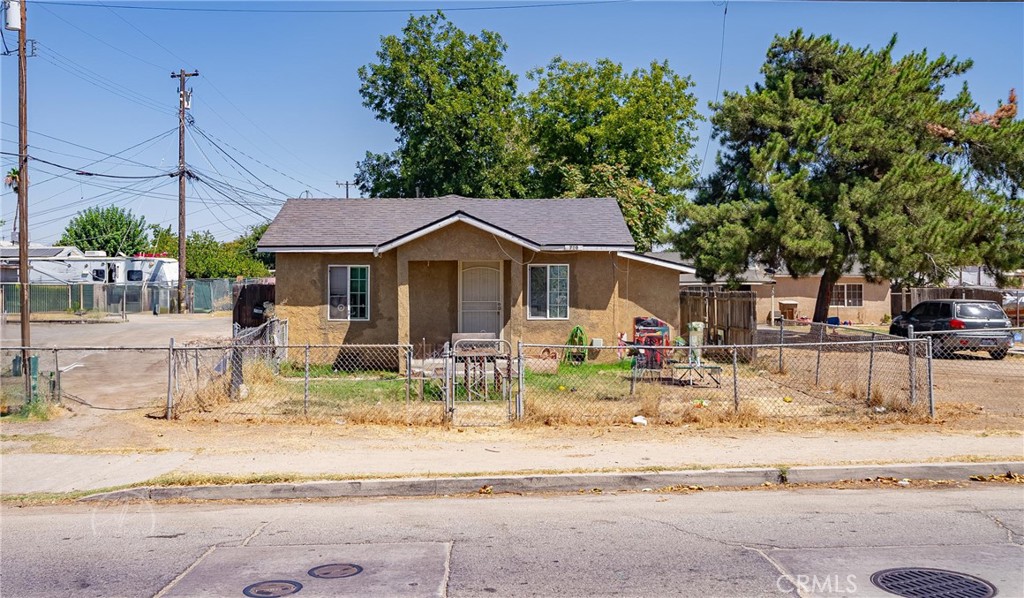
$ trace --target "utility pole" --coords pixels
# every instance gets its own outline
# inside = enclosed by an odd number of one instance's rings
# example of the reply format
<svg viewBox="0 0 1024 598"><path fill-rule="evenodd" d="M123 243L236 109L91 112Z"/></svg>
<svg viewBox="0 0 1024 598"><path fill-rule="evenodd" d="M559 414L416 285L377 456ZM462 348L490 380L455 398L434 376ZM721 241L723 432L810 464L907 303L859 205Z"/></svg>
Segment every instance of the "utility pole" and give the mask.
<svg viewBox="0 0 1024 598"><path fill-rule="evenodd" d="M336 185L340 187L343 186L345 187L345 198L349 200L349 186L356 186L356 183L347 181L342 182L336 181Z"/></svg>
<svg viewBox="0 0 1024 598"><path fill-rule="evenodd" d="M186 73L183 68L177 73L172 73L171 77L180 79L179 102L179 168L178 172L179 184L178 242L178 285L177 289L178 301L177 313L186 313L186 199L185 130L186 121L185 112L187 107L186 82L188 77L198 76L199 72Z"/></svg>
<svg viewBox="0 0 1024 598"><path fill-rule="evenodd" d="M29 232L27 199L28 201L28 156L27 99L26 4L23 0L18 3L18 46L19 124L19 151L17 184L18 212L20 327L22 352L22 373L24 384L25 398L26 402L33 401L30 353L31 340L30 327L29 266ZM8 15L7 28L12 28L11 18L15 17L12 10Z"/></svg>

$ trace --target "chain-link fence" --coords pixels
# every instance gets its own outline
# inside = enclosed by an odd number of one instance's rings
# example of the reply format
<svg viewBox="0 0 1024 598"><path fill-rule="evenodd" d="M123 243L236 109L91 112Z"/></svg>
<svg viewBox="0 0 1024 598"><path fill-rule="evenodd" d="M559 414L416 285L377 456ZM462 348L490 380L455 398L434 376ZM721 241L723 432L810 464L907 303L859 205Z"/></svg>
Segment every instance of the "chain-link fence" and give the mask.
<svg viewBox="0 0 1024 598"><path fill-rule="evenodd" d="M0 348L0 415L28 414L31 410L58 402L60 394L60 377L56 351L34 349L27 351L17 348Z"/></svg>
<svg viewBox="0 0 1024 598"><path fill-rule="evenodd" d="M170 349L173 366L169 374L168 404L171 416L220 420L244 420L283 419L341 421L348 423L415 424L441 423L444 418L443 378L413 371L410 345L279 346L235 344L227 347L177 347Z"/></svg>
<svg viewBox="0 0 1024 598"><path fill-rule="evenodd" d="M23 367L25 350L15 347L0 349L0 412L7 415L27 412L44 405L74 403L91 409L115 411L144 411L154 416L164 415L163 407L167 384L167 348L81 347L34 348L27 350L29 368ZM28 371L31 390L26 391L24 375Z"/></svg>
<svg viewBox="0 0 1024 598"><path fill-rule="evenodd" d="M93 313L122 314L155 312L166 313L174 311L177 298L176 287L165 284L127 283L84 283L48 284L30 283L29 288L29 301L32 313L65 313L74 314ZM233 308L233 279L191 279L186 282L186 292L193 312L200 313L229 310ZM16 283L1 283L0 288L0 311L5 314L20 314L20 285Z"/></svg>
<svg viewBox="0 0 1024 598"><path fill-rule="evenodd" d="M877 338L832 340L818 329L774 344L686 347L637 346L589 347L525 344L514 347L503 341L472 341L420 357L411 345L288 345L283 339L284 323L273 321L214 347L209 343L152 348L66 348L30 349L33 388L26 394L20 348L0 350L0 388L7 413L17 412L28 404L61 400L111 410L147 409L153 416L224 421L343 421L347 423L493 425L515 420L539 424L608 424L633 422L672 425L721 421L752 422L758 419L847 419L884 414L917 418L927 416L934 408L933 399L954 400L948 393L976 393L1002 388L1008 404L1020 409L1024 356L1011 351L1001 360L968 352L959 359L930 359L930 339Z"/></svg>
<svg viewBox="0 0 1024 598"><path fill-rule="evenodd" d="M936 401L952 403L971 403L991 414L1024 416L1024 327L994 329L923 332L912 333L916 339L930 339L934 357L932 362L934 391Z"/></svg>
<svg viewBox="0 0 1024 598"><path fill-rule="evenodd" d="M929 408L927 359L920 359L910 347L919 344L926 353L927 341L889 340L694 347L587 347L524 345L523 418L529 421L548 423L623 423L639 416L642 422L673 424L714 420L751 420L758 417L779 418L841 418L872 413L906 413L912 416L928 416Z"/></svg>

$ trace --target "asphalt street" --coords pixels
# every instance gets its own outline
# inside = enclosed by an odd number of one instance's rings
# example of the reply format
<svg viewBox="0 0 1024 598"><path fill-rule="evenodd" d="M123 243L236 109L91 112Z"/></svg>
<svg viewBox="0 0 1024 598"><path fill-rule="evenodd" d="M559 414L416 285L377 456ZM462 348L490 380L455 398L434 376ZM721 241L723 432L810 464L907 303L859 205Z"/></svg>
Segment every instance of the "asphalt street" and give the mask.
<svg viewBox="0 0 1024 598"><path fill-rule="evenodd" d="M625 494L493 495L424 499L354 499L318 502L164 504L146 503L0 508L1 543L0 594L7 596L245 596L287 595L306 596L489 596L500 595L583 596L587 595L780 596L799 595L892 596L871 585L871 573L894 567L942 568L977 576L995 585L1001 597L1024 597L1024 487L1016 485L973 486L969 488L840 490L820 489L677 493L642 492Z"/></svg>

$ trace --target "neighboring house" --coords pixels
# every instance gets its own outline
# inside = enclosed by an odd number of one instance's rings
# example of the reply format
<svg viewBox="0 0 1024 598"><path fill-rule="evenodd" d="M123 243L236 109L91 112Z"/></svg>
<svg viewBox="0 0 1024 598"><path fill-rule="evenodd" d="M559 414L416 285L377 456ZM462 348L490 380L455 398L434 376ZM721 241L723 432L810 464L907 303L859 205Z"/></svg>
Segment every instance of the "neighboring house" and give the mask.
<svg viewBox="0 0 1024 598"><path fill-rule="evenodd" d="M890 284L888 280L869 282L861 271L860 266L856 263L851 272L839 278L833 289L828 313L829 317L838 317L841 322L849 321L855 324L865 324L880 323L891 311ZM754 287L758 297L758 313L768 315L773 310L787 312L791 309L795 318L812 318L821 278L819 274L794 279L784 269L774 275L775 286L765 285ZM774 300L771 294L774 288Z"/></svg>
<svg viewBox="0 0 1024 598"><path fill-rule="evenodd" d="M768 273L765 268L756 265L749 268L739 279L738 290L754 291L757 296L757 311L759 322L769 322L773 312L779 312L789 319L809 318L813 315L821 274L794 278L784 269L773 274ZM855 264L851 272L840 278L833 290L829 311L829 317L837 317L842 321L864 324L881 322L891 312L890 288L889 281L869 282L861 271L859 264ZM682 274L680 278L680 288L706 286L705 282L692 274ZM727 281L717 279L710 286L725 288ZM670 260L673 254L655 254Z"/></svg>
<svg viewBox="0 0 1024 598"><path fill-rule="evenodd" d="M259 242L259 251L276 253L276 315L288 319L291 344L392 343L441 345L458 332L492 334L511 342L564 344L573 325L582 325L589 337L614 345L619 332L632 332L634 316L655 316L679 330L678 275L693 268L632 252L635 246L615 199L478 199L450 196L439 198L403 199L291 199L286 202Z"/></svg>

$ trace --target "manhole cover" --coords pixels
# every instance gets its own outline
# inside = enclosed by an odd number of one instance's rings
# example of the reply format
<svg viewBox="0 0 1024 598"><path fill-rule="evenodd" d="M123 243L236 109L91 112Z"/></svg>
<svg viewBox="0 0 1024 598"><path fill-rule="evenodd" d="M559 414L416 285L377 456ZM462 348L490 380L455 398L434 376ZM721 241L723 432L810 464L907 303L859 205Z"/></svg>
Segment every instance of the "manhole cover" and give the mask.
<svg viewBox="0 0 1024 598"><path fill-rule="evenodd" d="M301 583L295 581L285 580L271 580L254 583L243 589L243 594L250 598L270 598L287 596L299 592L303 587Z"/></svg>
<svg viewBox="0 0 1024 598"><path fill-rule="evenodd" d="M993 598L997 593L997 589L989 582L973 576L953 571L927 568L896 568L875 572L870 579L872 584L890 593L907 598Z"/></svg>
<svg viewBox="0 0 1024 598"><path fill-rule="evenodd" d="M351 577L362 572L363 568L359 565L343 563L337 564L328 564L312 568L307 573L314 578L329 579L335 579Z"/></svg>

